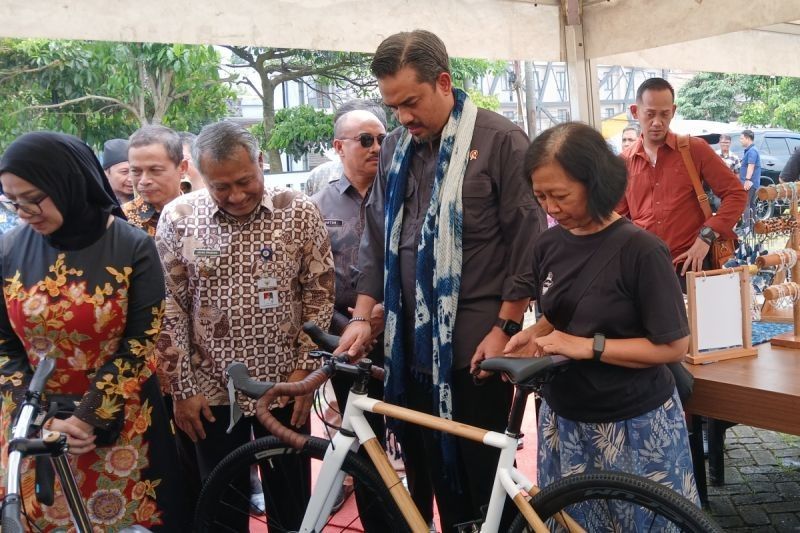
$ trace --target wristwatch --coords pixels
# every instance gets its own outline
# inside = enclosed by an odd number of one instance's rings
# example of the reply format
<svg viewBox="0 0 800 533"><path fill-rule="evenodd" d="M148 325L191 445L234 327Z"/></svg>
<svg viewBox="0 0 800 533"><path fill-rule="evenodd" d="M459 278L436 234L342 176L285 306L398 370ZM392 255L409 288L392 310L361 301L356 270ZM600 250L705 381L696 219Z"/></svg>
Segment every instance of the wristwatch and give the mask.
<svg viewBox="0 0 800 533"><path fill-rule="evenodd" d="M706 244L711 245L717 238L716 234L712 228L703 225L699 233L699 238L705 242Z"/></svg>
<svg viewBox="0 0 800 533"><path fill-rule="evenodd" d="M603 353L605 349L606 338L604 334L600 333L596 333L594 336L592 350L593 348L593 360L599 362Z"/></svg>
<svg viewBox="0 0 800 533"><path fill-rule="evenodd" d="M518 333L522 330L522 324L509 319L498 318L495 324L495 326L499 327L504 333L510 337Z"/></svg>

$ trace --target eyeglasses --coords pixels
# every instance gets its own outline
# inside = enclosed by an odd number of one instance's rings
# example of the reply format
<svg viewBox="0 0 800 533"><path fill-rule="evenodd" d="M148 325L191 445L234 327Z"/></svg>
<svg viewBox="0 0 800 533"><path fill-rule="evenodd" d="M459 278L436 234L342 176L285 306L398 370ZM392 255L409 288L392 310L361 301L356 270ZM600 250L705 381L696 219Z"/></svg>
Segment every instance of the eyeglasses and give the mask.
<svg viewBox="0 0 800 533"><path fill-rule="evenodd" d="M0 200L0 204L1 204L8 209L16 213L21 211L29 215L35 216L41 214L43 211L40 204L49 197L46 194L35 200L20 202L15 202L8 199L4 199Z"/></svg>
<svg viewBox="0 0 800 533"><path fill-rule="evenodd" d="M358 140L363 148L371 148L376 140L380 147L386 136L385 134L380 134L376 136L368 133L362 133L357 136L349 138L341 139L340 140Z"/></svg>

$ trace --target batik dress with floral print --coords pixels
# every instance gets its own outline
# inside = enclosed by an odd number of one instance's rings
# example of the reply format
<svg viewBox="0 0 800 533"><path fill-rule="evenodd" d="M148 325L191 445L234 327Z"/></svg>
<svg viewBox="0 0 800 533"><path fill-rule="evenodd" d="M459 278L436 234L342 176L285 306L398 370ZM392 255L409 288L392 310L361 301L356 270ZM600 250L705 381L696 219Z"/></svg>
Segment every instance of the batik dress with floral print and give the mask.
<svg viewBox="0 0 800 533"><path fill-rule="evenodd" d="M151 529L178 530L167 526L177 516L164 511L178 481L170 467L174 446L154 370L154 336L159 332L163 303L163 279L153 243L144 233L117 220L102 239L85 250L59 252L31 231L18 231L4 237L0 243L5 304L0 312L0 384L3 396L0 411L2 458L0 473L4 479L7 465L7 440L15 409L41 355L56 358L56 369L46 387L48 398L74 398L74 416L94 427L97 447L86 454L70 457L81 493L96 531L116 531L137 523ZM54 506L44 506L35 500L33 466L28 462L20 485L27 513L42 530L71 530L70 514L57 481Z"/></svg>

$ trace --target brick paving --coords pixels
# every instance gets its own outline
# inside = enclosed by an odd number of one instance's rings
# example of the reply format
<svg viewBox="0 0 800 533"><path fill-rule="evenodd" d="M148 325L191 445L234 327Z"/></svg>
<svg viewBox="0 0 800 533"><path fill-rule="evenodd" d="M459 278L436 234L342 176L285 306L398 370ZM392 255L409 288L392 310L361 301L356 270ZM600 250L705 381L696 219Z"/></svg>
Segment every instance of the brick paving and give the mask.
<svg viewBox="0 0 800 533"><path fill-rule="evenodd" d="M715 487L709 483L709 512L724 530L737 533L800 532L800 437L744 426L735 426L727 430L725 442L725 485Z"/></svg>

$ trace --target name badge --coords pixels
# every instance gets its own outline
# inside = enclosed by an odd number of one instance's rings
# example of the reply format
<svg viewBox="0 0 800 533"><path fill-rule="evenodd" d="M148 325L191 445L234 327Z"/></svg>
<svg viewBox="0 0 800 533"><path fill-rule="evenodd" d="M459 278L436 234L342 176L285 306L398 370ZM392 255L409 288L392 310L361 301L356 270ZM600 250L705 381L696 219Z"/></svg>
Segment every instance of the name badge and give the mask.
<svg viewBox="0 0 800 533"><path fill-rule="evenodd" d="M194 251L194 257L216 257L220 256L220 250L216 249L204 248L196 248Z"/></svg>
<svg viewBox="0 0 800 533"><path fill-rule="evenodd" d="M276 308L280 305L279 298L279 292L277 289L277 280L274 278L260 278L257 282L257 290L260 309L267 309Z"/></svg>
<svg viewBox="0 0 800 533"><path fill-rule="evenodd" d="M325 219L324 222L327 227L341 227L343 226L343 222L342 220L334 219Z"/></svg>

